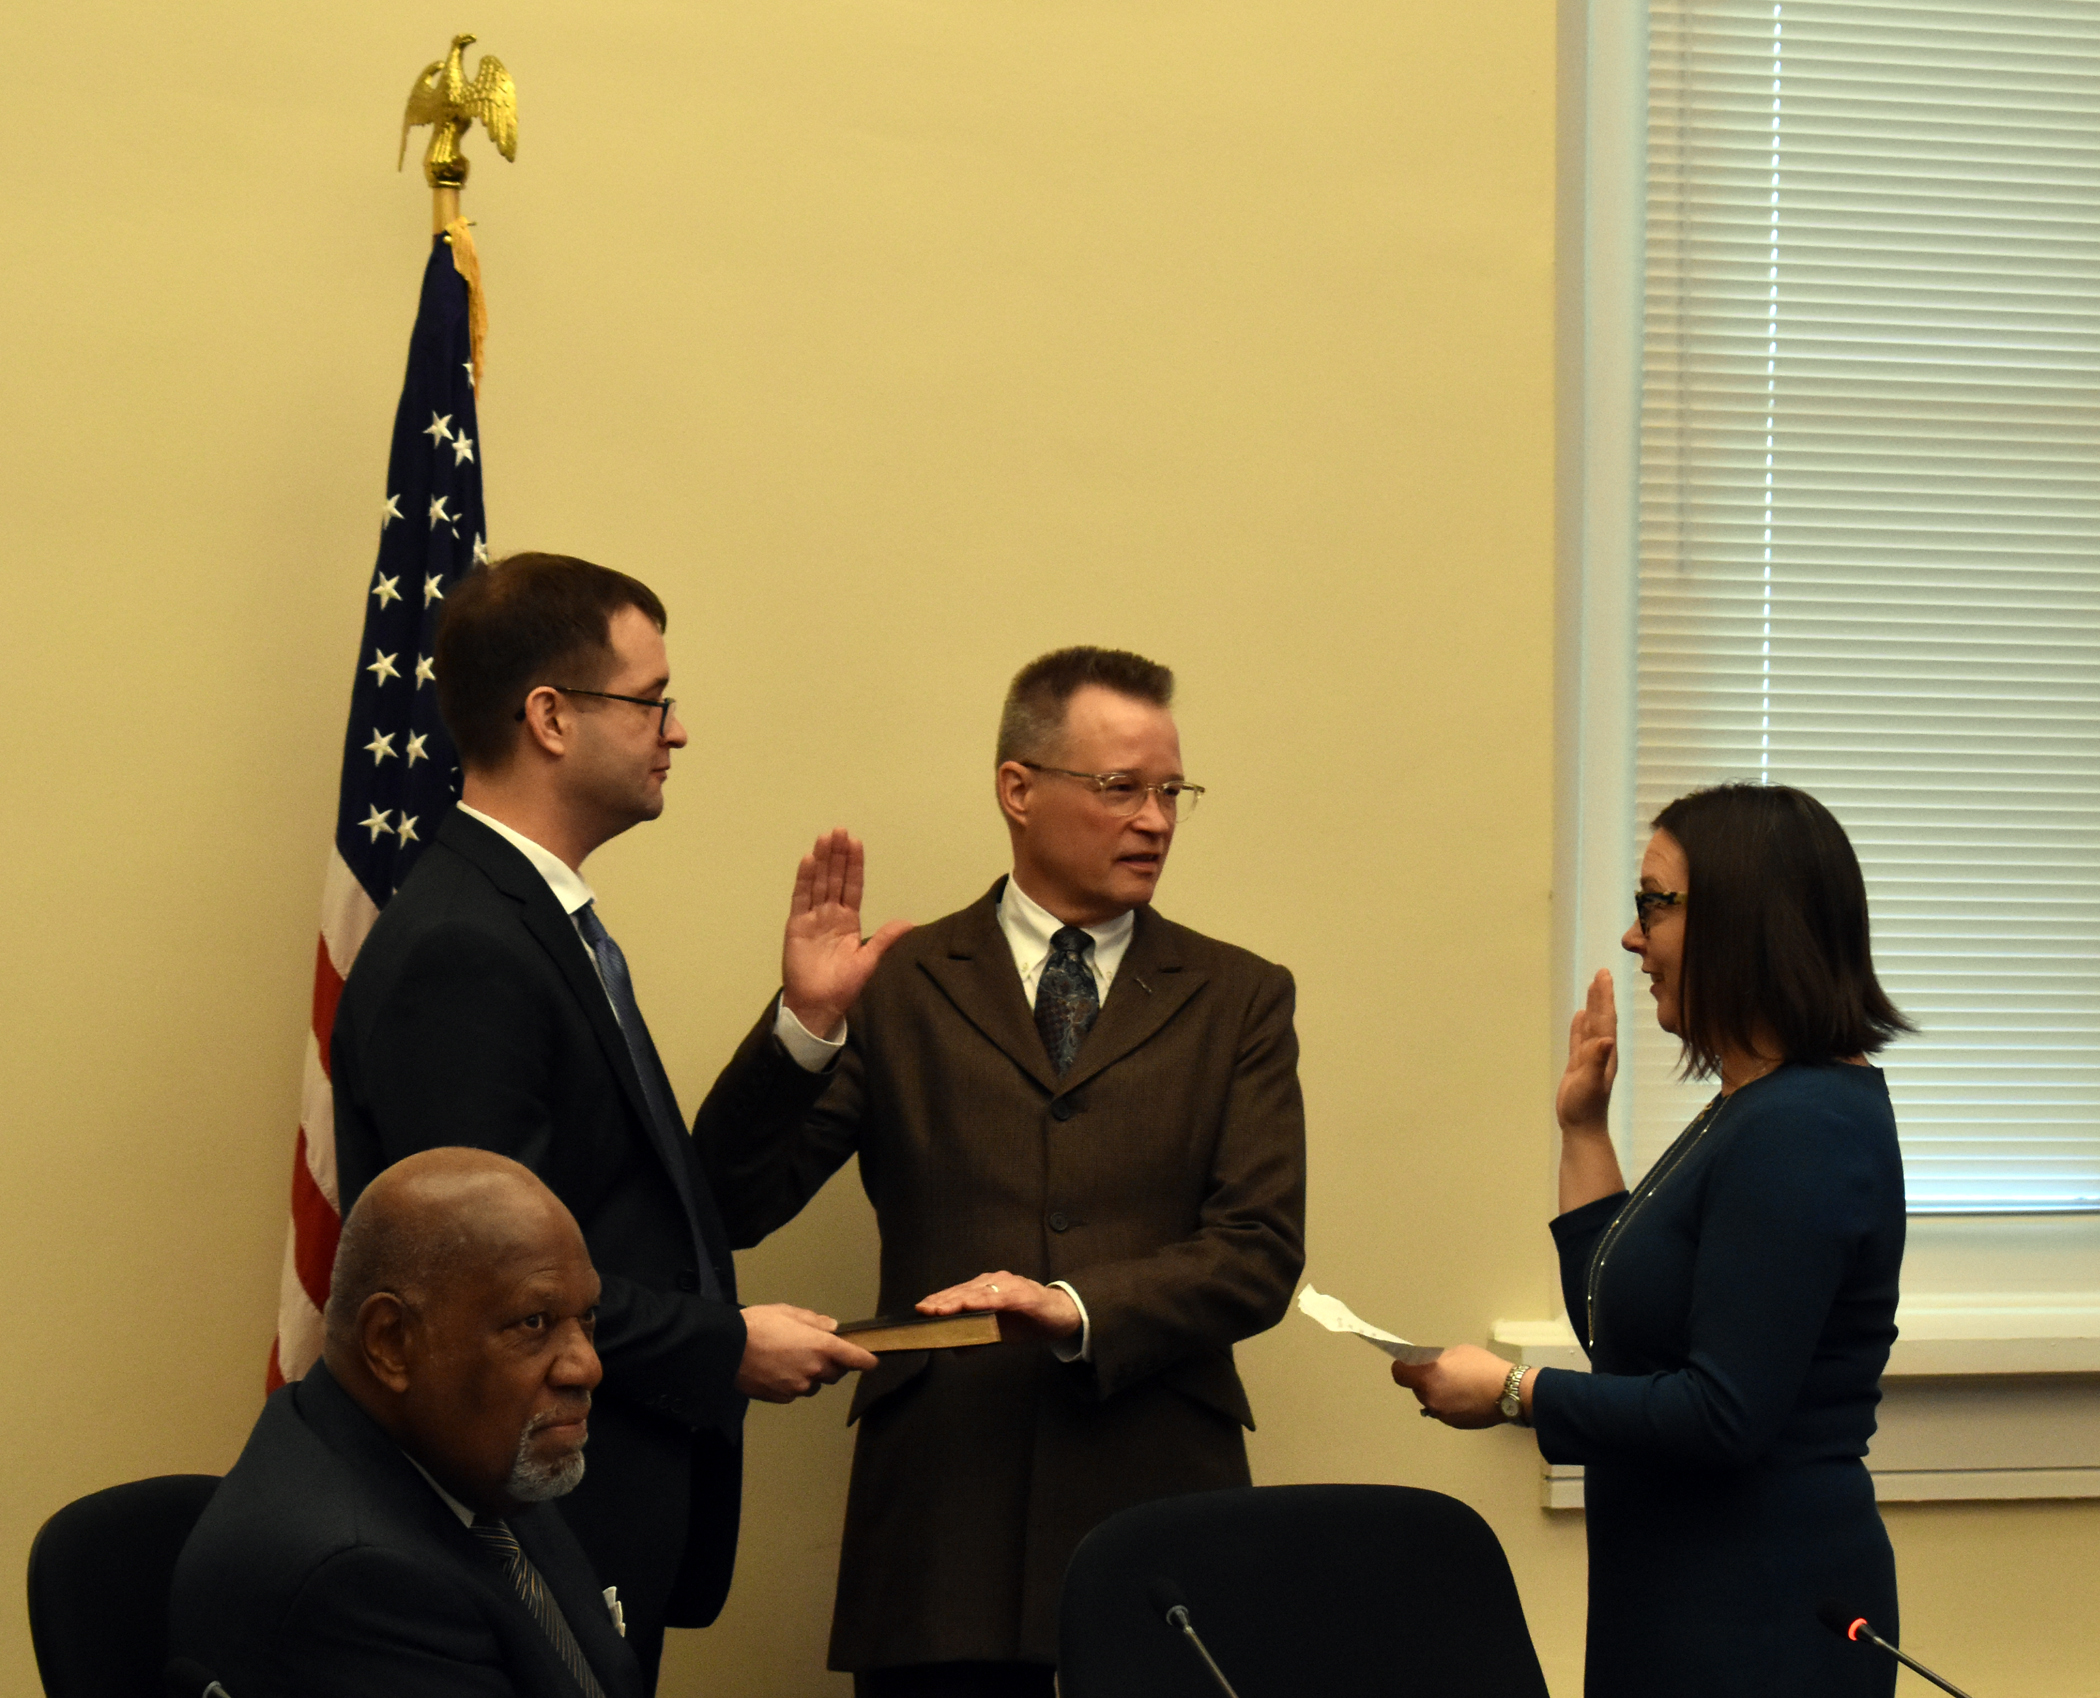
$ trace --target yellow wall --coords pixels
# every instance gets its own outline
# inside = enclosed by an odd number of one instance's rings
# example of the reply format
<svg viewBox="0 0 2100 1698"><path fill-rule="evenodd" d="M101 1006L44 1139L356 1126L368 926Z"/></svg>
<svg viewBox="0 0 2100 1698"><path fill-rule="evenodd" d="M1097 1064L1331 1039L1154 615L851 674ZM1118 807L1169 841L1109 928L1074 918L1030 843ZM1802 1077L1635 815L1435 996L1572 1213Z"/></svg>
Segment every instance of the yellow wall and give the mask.
<svg viewBox="0 0 2100 1698"><path fill-rule="evenodd" d="M0 1570L68 1497L133 1475L228 1465L255 1411L274 1304L321 863L390 424L425 239L425 193L389 168L397 103L451 28L472 25L523 86L520 162L468 144L495 330L482 419L494 546L574 549L646 576L665 596L691 745L665 818L590 865L689 1105L770 988L791 861L815 830L845 821L871 841L873 913L930 918L971 898L1001 869L987 752L1002 680L1031 653L1076 639L1135 645L1179 668L1190 767L1214 792L1178 850L1162 906L1297 970L1312 1134L1311 1273L1374 1315L1440 1340L1550 1311L1549 1198L1554 32L1552 0L800 0L580 7L498 0L454 14L392 0L325 9L240 0L175 8L17 0L0 32L6 202L0 682L14 715L1 785L13 871L0 1032L0 1253L13 1435L0 1476ZM1368 1353L1295 1321L1246 1348L1259 1478L1399 1480L1452 1490L1483 1508L1508 1545L1556 1693L1580 1690L1581 1525L1534 1508L1534 1456L1515 1432L1467 1438L1417 1421ZM840 1693L819 1667L849 1438L839 1396L754 1416L742 1579L721 1626L673 1644L666 1692ZM2000 1698L2046 1691L2083 1659L2082 1628L2000 1607L2086 1588L2100 1511L2041 1507L1908 1509L1893 1515L1915 1644ZM748 1293L864 1312L872 1292L869 1219L849 1180L744 1263ZM24 1624L3 1616L0 1690L33 1689Z"/></svg>

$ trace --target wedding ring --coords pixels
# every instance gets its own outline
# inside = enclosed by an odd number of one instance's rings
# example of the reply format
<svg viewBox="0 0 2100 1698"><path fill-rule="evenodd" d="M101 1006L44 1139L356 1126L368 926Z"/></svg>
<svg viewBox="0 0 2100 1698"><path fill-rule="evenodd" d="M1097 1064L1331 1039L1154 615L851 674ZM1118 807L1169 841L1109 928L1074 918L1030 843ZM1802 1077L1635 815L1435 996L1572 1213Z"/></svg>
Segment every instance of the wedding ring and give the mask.
<svg viewBox="0 0 2100 1698"><path fill-rule="evenodd" d="M1000 1288L996 1283L988 1284L986 1289L991 1293L995 1294L999 1292Z"/></svg>

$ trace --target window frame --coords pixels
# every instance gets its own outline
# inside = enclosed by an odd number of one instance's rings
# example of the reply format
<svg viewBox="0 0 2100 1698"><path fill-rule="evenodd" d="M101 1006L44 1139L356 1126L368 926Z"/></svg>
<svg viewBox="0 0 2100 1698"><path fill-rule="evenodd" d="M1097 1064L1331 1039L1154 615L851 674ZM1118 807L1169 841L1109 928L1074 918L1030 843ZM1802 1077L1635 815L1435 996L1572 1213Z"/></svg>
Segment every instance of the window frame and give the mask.
<svg viewBox="0 0 2100 1698"><path fill-rule="evenodd" d="M1629 923L1637 716L1638 504L1645 260L1647 0L1560 0L1556 423L1556 827L1550 1052L1557 1072L1569 1016L1599 964L1612 966L1622 1021L1646 1009L1639 973L1618 942ZM1899 1325L1878 1449L1899 1454L1906 1466L1875 1469L1883 1499L2100 1497L2100 1432L2069 1454L2035 1451L2036 1414L2100 1392L2100 1214L1911 1216ZM1550 1321L1498 1321L1495 1340L1538 1365L1584 1366L1565 1315ZM1541 1487L1546 1508L1579 1507L1579 1470L1549 1469ZM1623 1076L1612 1106L1611 1131L1623 1160L1627 1151L1632 1079Z"/></svg>

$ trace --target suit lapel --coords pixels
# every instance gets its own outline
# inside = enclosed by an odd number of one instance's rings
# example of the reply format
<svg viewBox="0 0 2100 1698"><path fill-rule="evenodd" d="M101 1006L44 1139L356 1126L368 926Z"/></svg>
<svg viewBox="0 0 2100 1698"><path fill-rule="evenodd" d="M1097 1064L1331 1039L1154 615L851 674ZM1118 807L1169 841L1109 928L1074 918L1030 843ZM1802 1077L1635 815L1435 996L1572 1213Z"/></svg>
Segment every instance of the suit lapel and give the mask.
<svg viewBox="0 0 2100 1698"><path fill-rule="evenodd" d="M497 889L520 904L523 924L544 949L577 1000L649 1146L680 1199L699 1254L707 1255L708 1245L688 1173L680 1166L680 1152L664 1146L665 1129L658 1128L625 1038L587 948L539 871L513 846L478 821L453 810L442 823L437 837L477 866ZM663 1079L666 1102L675 1111L676 1099ZM642 1044L654 1061L653 1042L644 1031Z"/></svg>
<svg viewBox="0 0 2100 1698"><path fill-rule="evenodd" d="M1207 980L1204 972L1184 964L1170 925L1145 908L1136 909L1134 934L1098 1018L1082 1042L1072 1067L1055 1088L1068 1093L1152 1039Z"/></svg>
<svg viewBox="0 0 2100 1698"><path fill-rule="evenodd" d="M636 1045L674 1124L665 1126L651 1107L638 1071L635 1050L631 1050L590 954L570 918L534 870L542 900L525 904L526 925L554 960L588 1018L603 1054L613 1069L648 1146L666 1173L698 1242L702 1242L698 1211L682 1153L677 1146L677 1101L644 1022Z"/></svg>
<svg viewBox="0 0 2100 1698"><path fill-rule="evenodd" d="M997 920L997 903L1006 881L1002 878L983 899L958 915L954 933L945 952L921 960L920 966L961 1015L1051 1095L1059 1089L1025 995L1011 950Z"/></svg>
<svg viewBox="0 0 2100 1698"><path fill-rule="evenodd" d="M1003 878L984 899L958 915L955 935L945 952L920 961L921 967L967 1020L1052 1096L1070 1091L1148 1042L1206 982L1206 974L1183 963L1173 927L1144 907L1135 912L1133 937L1099 1016L1081 1045L1072 1069L1060 1080L1053 1075L1008 944L997 920L997 904L1005 885Z"/></svg>

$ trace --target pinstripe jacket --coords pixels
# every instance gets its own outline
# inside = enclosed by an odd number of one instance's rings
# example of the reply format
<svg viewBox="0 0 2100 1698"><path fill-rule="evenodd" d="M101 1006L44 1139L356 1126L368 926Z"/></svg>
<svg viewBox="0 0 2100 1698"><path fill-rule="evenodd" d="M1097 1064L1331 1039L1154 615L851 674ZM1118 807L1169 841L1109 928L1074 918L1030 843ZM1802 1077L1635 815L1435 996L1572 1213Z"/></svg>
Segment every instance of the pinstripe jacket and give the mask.
<svg viewBox="0 0 2100 1698"><path fill-rule="evenodd" d="M733 1243L747 1247L790 1218L852 1154L879 1220L883 1312L993 1268L1073 1284L1091 1317L1091 1361L1063 1363L1039 1343L891 1355L858 1386L850 1417L859 1423L832 1640L833 1667L857 1669L946 1660L1055 1660L1057 1595L1070 1551L1091 1527L1130 1503L1247 1481L1243 1429L1253 1422L1231 1347L1281 1319L1303 1263L1304 1137L1290 975L1282 968L1142 910L1107 1000L1065 1078L1053 1077L995 911L1004 880L970 908L913 931L891 949L850 1018L848 1044L830 1088L792 1132L758 1115L702 1112L698 1136ZM771 1040L765 1019L745 1041L752 1052Z"/></svg>

